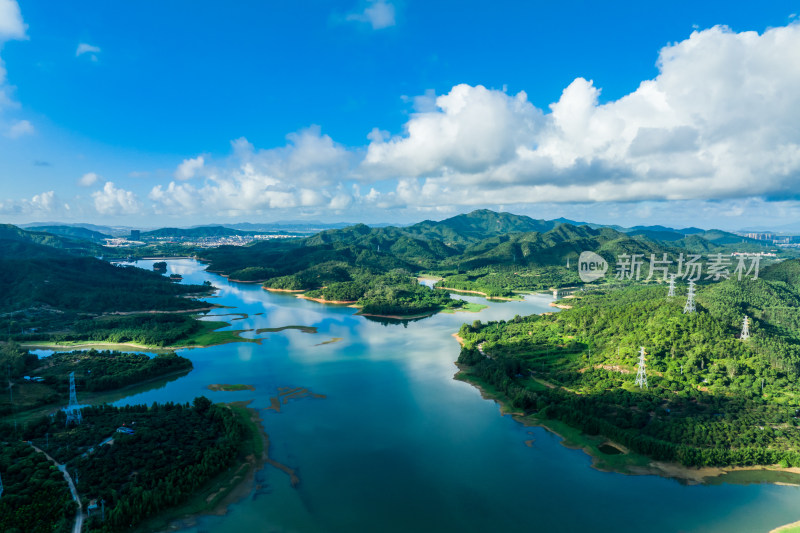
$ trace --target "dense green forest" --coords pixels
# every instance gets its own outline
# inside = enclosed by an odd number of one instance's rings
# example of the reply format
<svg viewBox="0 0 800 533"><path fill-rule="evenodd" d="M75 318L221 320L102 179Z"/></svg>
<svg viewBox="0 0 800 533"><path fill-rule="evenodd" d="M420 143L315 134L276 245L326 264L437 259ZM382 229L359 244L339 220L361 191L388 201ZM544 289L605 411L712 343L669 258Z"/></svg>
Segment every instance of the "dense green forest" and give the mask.
<svg viewBox="0 0 800 533"><path fill-rule="evenodd" d="M353 302L360 306L362 314L389 315L416 315L434 312L449 308L459 308L465 303L461 300L451 299L447 291L436 291L418 283L417 279L404 270L396 269L384 274L372 274L360 269L344 270L355 279L332 282L322 288L305 292L305 296L311 298L319 298L329 301L340 301Z"/></svg>
<svg viewBox="0 0 800 533"><path fill-rule="evenodd" d="M468 291L477 291L485 294L490 297L511 297L517 292L532 292L548 290L555 287L561 287L567 285L577 285L581 283L576 269L569 269L559 266L547 266L539 268L497 268L484 267L457 274L442 273L446 275L434 285L437 287Z"/></svg>
<svg viewBox="0 0 800 533"><path fill-rule="evenodd" d="M104 249L100 246L75 234L71 235L64 235L63 233L55 234L44 230L38 231L34 229L26 230L10 224L0 224L0 241L4 246L8 246L12 242L34 244L40 245L55 249L69 251L77 255L97 255Z"/></svg>
<svg viewBox="0 0 800 533"><path fill-rule="evenodd" d="M135 314L119 316L112 315L93 319L80 320L75 322L70 333L49 335L49 339L56 342L84 340L103 342L126 343L130 342L143 345L154 346L171 346L186 338L191 334L200 330L200 324L191 316L183 314Z"/></svg>
<svg viewBox="0 0 800 533"><path fill-rule="evenodd" d="M22 431L22 438L33 442L78 475L77 488L85 508L93 501L105 500L106 520L102 522L99 508L90 514L86 527L88 531L109 532L127 530L149 517L181 503L235 463L239 457L245 439L252 437L233 410L223 405L214 405L204 397L197 397L192 404L161 404L115 407L106 405L83 408L83 423L66 428L64 411L58 411L54 417L44 417L26 425ZM67 516L74 508L61 497L66 487L58 470L59 485L54 473L47 469L39 477L46 475L52 481L44 487L32 486L24 492L28 499L16 501L39 501L48 508L42 510L42 518L52 515ZM34 468L18 459L6 460L6 455L0 455L0 469L4 481L21 470L30 471ZM27 508L20 518L32 520L41 516ZM3 435L10 436L14 428L3 426ZM115 431L120 427L128 428L129 434ZM5 493L0 503L0 513L5 509L2 505L6 499ZM20 531L39 531L32 528L20 527ZM53 498L46 497L52 491Z"/></svg>
<svg viewBox="0 0 800 533"><path fill-rule="evenodd" d="M340 229L327 230L303 239L263 242L243 247L224 246L201 252L202 259L209 262L209 269L243 281L262 281L267 288L313 292L313 296L332 300L361 301L378 285L387 285L381 276L392 271L403 270L414 276L421 273L443 277L436 287L476 291L492 296L508 297L517 292L544 290L578 284L577 260L581 252L591 250L612 261L621 254L637 253L648 259L652 253L660 257L665 253L676 257L683 252L710 254L732 251L764 250L761 243L721 231L683 230L688 233L678 233L667 228L619 230L606 227L575 226L568 221L547 221L503 213L481 210L437 222L427 221L403 228L392 227L372 228L362 224ZM434 301L436 297L423 295L429 288L416 291L420 299ZM568 261L572 261L572 269L565 268ZM404 307L398 300L394 307Z"/></svg>
<svg viewBox="0 0 800 533"><path fill-rule="evenodd" d="M192 364L190 360L174 353L159 354L153 357L141 354L107 351L88 350L54 354L39 360L30 371L33 375L43 378L43 383L49 386L66 397L69 387L69 374L74 372L77 389L90 392L112 390L167 374L192 370Z"/></svg>
<svg viewBox="0 0 800 533"><path fill-rule="evenodd" d="M668 299L666 286L653 284L596 290L565 301L573 307L552 315L517 317L511 321L465 324L459 332L465 343L459 358L469 378L495 386L515 407L542 418L559 419L590 434L602 434L638 452L660 460L676 461L690 466L775 464L800 466L800 431L797 417L800 404L800 296L798 286L774 279L796 270L796 260L768 268L760 279L728 280L699 287L695 313L684 314L685 288L676 296ZM635 386L639 348L645 348L648 388ZM750 339L738 339L745 314L749 319Z"/></svg>
<svg viewBox="0 0 800 533"><path fill-rule="evenodd" d="M0 500L0 531L8 533L67 533L72 531L76 507L62 473L42 454L37 452L26 443L15 440L5 441L0 449L0 473L2 477L3 491Z"/></svg>
<svg viewBox="0 0 800 533"><path fill-rule="evenodd" d="M108 337L100 339L99 334L110 327L127 330L126 336L135 337L146 325L153 326L151 344L163 344L176 334L176 328L188 328L191 324L184 317L171 319L162 317L144 320L137 318L138 325L120 318L115 326L109 321L92 324L91 319L104 314L141 312L153 310L166 311L185 311L209 306L189 297L209 294L213 288L209 285L193 285L175 284L157 273L130 266L117 266L93 257L83 256L55 246L60 238L49 235L41 238L36 233L4 228L0 235L0 335L17 340L43 340L59 336L66 338L77 331L83 334L90 332L95 340L112 340Z"/></svg>

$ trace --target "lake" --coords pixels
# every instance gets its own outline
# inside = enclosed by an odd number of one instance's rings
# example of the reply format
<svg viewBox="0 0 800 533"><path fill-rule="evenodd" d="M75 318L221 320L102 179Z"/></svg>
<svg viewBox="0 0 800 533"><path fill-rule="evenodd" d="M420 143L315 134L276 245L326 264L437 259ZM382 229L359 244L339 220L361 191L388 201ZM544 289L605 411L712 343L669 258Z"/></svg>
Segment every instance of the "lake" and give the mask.
<svg viewBox="0 0 800 533"><path fill-rule="evenodd" d="M171 260L168 270L182 275L184 284L209 280L221 290L208 301L227 306L209 314L223 316L236 330L296 326L315 326L316 334L294 329L256 335L252 330L242 336L261 339L261 344L239 343L178 352L194 361L194 371L162 387L125 398L116 405L170 401L186 402L201 394L216 402L252 400L251 407L258 409L271 442L270 456L296 470L301 483L294 489L285 473L267 465L256 477L262 487L229 508L228 515L202 517L185 532L488 532L581 531L604 532L763 532L800 519L800 487L761 483L739 484L726 482L689 486L657 476L632 476L596 471L586 453L561 446L559 437L541 428L528 428L501 414L497 403L483 399L476 388L453 379L459 347L453 336L463 322L498 320L553 310L550 295L530 295L520 302L490 302L474 296L463 299L490 305L479 313L444 314L408 323L384 323L354 315L356 309L308 302L290 294L265 292L258 284L234 283L203 270L204 266L192 260ZM290 397L278 412L267 409L283 388L304 388L325 398L306 396ZM214 383L254 385L255 391L211 392L206 387ZM141 267L150 268L153 261L139 261Z"/></svg>

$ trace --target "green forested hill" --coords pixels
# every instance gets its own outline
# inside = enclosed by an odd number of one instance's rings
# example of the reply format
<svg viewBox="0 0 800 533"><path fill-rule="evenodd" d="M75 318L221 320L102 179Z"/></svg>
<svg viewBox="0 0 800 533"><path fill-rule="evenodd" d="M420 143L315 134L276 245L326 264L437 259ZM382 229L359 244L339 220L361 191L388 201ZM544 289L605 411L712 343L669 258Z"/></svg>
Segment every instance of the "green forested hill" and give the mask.
<svg viewBox="0 0 800 533"><path fill-rule="evenodd" d="M573 307L551 316L518 317L508 322L479 323L462 326L460 333L466 344L458 361L469 366L470 377L497 387L515 406L542 417L562 420L590 434L599 433L650 457L693 465L800 464L800 431L796 417L800 402L800 295L796 289L780 281L744 279L714 283L698 288L696 313L684 314L685 289L679 287L679 296L666 298L666 286L640 285L596 291L568 301ZM646 349L648 389L634 385L639 350ZM745 313L750 319L750 339L738 339Z"/></svg>
<svg viewBox="0 0 800 533"><path fill-rule="evenodd" d="M795 289L800 290L800 260L787 260L773 264L762 270L760 274L760 278L776 281L781 281L787 283Z"/></svg>
<svg viewBox="0 0 800 533"><path fill-rule="evenodd" d="M514 291L531 291L578 284L576 262L582 251L593 251L603 256L611 264L620 254L640 254L646 263L652 253L660 258L664 252L675 258L681 253L701 253L705 255L728 250L739 237L723 231L680 230L693 233L687 236L658 227L642 228L643 234L629 234L607 227L576 226L565 221L545 221L504 213L481 210L437 222L428 221L402 228L391 227L373 228L360 224L340 229L326 230L308 238L277 242L264 242L244 247L222 247L202 252L202 258L210 263L210 270L221 272L236 280L264 282L267 287L291 290L322 290L322 295L329 300L334 294L351 296L333 299L359 300L370 287L370 279L400 269L412 274L424 272L443 276L437 287L476 291L495 296L512 296ZM667 232L669 238L662 240L651 238ZM566 269L567 261L572 261L572 269ZM742 244L760 249L760 245Z"/></svg>
<svg viewBox="0 0 800 533"><path fill-rule="evenodd" d="M487 230L479 241L476 228L481 212L467 218L474 223L470 227L472 243L467 244L463 235L459 244L448 244L436 234L428 232L429 238L418 236L414 226L407 228L370 228L363 224L335 230L328 230L308 238L284 242L265 242L246 247L223 247L203 252L203 259L209 261L211 270L223 272L235 279L262 280L294 275L306 280L317 279L319 287L327 281L342 281L334 278L327 279L315 273L306 276L302 271L332 262L383 272L401 267L412 272L423 270L468 270L492 265L509 267L558 265L566 263L567 258L576 259L583 250L596 250L610 259L621 253L661 253L675 248L641 237L632 237L609 228L593 230L587 226L578 227L563 223L545 232L521 232L493 235L494 230ZM451 231L453 218L443 222L441 234ZM490 227L495 217L491 216L485 225ZM313 288L301 282L297 288ZM422 223L425 228L435 223Z"/></svg>
<svg viewBox="0 0 800 533"><path fill-rule="evenodd" d="M478 268L490 265L540 266L553 265L564 265L569 257L575 262L582 251L593 250L610 260L622 253L636 253L643 254L647 257L652 253L659 254L668 251L675 251L672 247L641 237L632 237L609 228L592 229L587 226L576 227L569 224L562 224L545 233L533 232L488 238L466 248L463 253L452 259L467 268Z"/></svg>
<svg viewBox="0 0 800 533"><path fill-rule="evenodd" d="M222 226L204 226L192 228L162 228L155 230L140 233L143 238L179 238L194 239L208 237L244 236L256 234L256 232L245 231L233 229Z"/></svg>
<svg viewBox="0 0 800 533"><path fill-rule="evenodd" d="M0 241L2 241L4 246L11 242L18 242L38 244L53 248L67 250L86 255L100 255L103 249L98 245L81 238L71 238L68 236L58 235L44 231L29 231L10 224L0 224ZM23 248L18 248L16 253L24 253Z"/></svg>
<svg viewBox="0 0 800 533"><path fill-rule="evenodd" d="M43 232L73 239L88 241L98 244L104 244L106 238L111 238L110 235L105 234L85 228L76 226L65 226L60 225L56 226L31 226L25 230L30 231Z"/></svg>
<svg viewBox="0 0 800 533"><path fill-rule="evenodd" d="M543 232L548 231L559 225L559 222L533 219L529 217L504 212L499 213L488 210L477 210L469 213L458 215L442 221L436 222L427 220L402 229L409 234L431 240L440 240L448 244L462 245L476 242L491 237L515 233L536 232Z"/></svg>
<svg viewBox="0 0 800 533"><path fill-rule="evenodd" d="M205 305L184 296L199 293L208 293L211 287L176 284L154 272L127 266L116 266L95 258L75 255L65 250L21 239L13 240L0 238L0 333L17 336L26 333L21 338L40 337L48 330L68 328L80 319L113 312L176 311L195 309Z"/></svg>
<svg viewBox="0 0 800 533"><path fill-rule="evenodd" d="M154 309L167 310L177 310L197 307L197 303L179 296L205 291L207 287L172 284L161 275L134 267L118 266L90 257L80 257L47 246L19 241L0 241L0 312L11 312L38 306L46 306L63 311L95 313L118 311L138 311Z"/></svg>

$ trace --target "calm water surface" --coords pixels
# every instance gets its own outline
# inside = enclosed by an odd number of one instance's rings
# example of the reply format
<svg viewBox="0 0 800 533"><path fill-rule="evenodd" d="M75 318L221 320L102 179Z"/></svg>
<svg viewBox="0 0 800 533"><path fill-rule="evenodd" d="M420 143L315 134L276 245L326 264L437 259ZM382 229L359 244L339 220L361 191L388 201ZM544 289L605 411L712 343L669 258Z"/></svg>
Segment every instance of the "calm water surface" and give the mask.
<svg viewBox="0 0 800 533"><path fill-rule="evenodd" d="M261 344L241 343L179 352L194 362L193 372L160 388L125 398L117 404L191 400L202 393L214 401L254 400L251 406L259 410L271 440L270 456L296 470L302 483L293 489L286 474L268 466L257 474L262 486L222 517L203 517L186 532L502 532L570 531L615 532L763 532L800 518L800 488L767 484L691 486L653 476L629 476L595 471L585 453L563 447L558 437L540 428L527 428L500 413L496 403L482 399L475 387L452 379L459 348L452 336L463 322L496 320L553 310L546 295L528 296L524 302L492 303L480 313L439 314L428 319L406 323L385 324L354 315L354 308L320 305L285 294L265 292L257 285L233 283L203 270L203 266L191 260L169 260L169 273L183 274L185 283L211 282L221 290L209 301L231 307L216 310L210 315L226 315L235 330L301 325L319 328L315 335L296 330L245 336L261 338ZM280 413L266 409L280 387L305 387L327 398L300 398L283 405ZM206 387L211 383L252 384L256 392L210 392ZM138 265L149 269L153 262L141 261ZM486 303L484 299L465 297L471 301Z"/></svg>

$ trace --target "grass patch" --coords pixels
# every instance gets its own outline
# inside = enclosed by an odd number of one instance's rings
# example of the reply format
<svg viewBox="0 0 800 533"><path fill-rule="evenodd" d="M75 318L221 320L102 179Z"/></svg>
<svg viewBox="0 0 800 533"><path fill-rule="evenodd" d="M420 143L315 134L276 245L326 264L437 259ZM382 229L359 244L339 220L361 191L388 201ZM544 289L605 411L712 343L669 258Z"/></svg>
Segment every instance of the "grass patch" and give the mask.
<svg viewBox="0 0 800 533"><path fill-rule="evenodd" d="M207 387L210 391L221 392L228 392L249 390L250 391L255 391L255 387L251 385L239 384L212 384Z"/></svg>
<svg viewBox="0 0 800 533"><path fill-rule="evenodd" d="M328 340L317 344L314 346L318 346L330 344L342 341L344 339L339 337L335 337L333 338Z"/></svg>
<svg viewBox="0 0 800 533"><path fill-rule="evenodd" d="M459 308L448 308L441 311L444 313L448 313L452 314L458 312L479 312L484 309L490 306L471 302L466 302L463 306Z"/></svg>
<svg viewBox="0 0 800 533"><path fill-rule="evenodd" d="M229 323L222 321L199 321L200 329L190 335L185 339L176 343L174 347L186 347L193 346L206 347L236 342L260 342L256 339L250 339L242 338L240 334L248 330L222 331L217 330L229 326Z"/></svg>
<svg viewBox="0 0 800 533"><path fill-rule="evenodd" d="M311 326L290 325L276 328L260 328L255 330L256 334L276 332L280 332L286 330L298 330L304 333L315 334L318 332L318 328Z"/></svg>

